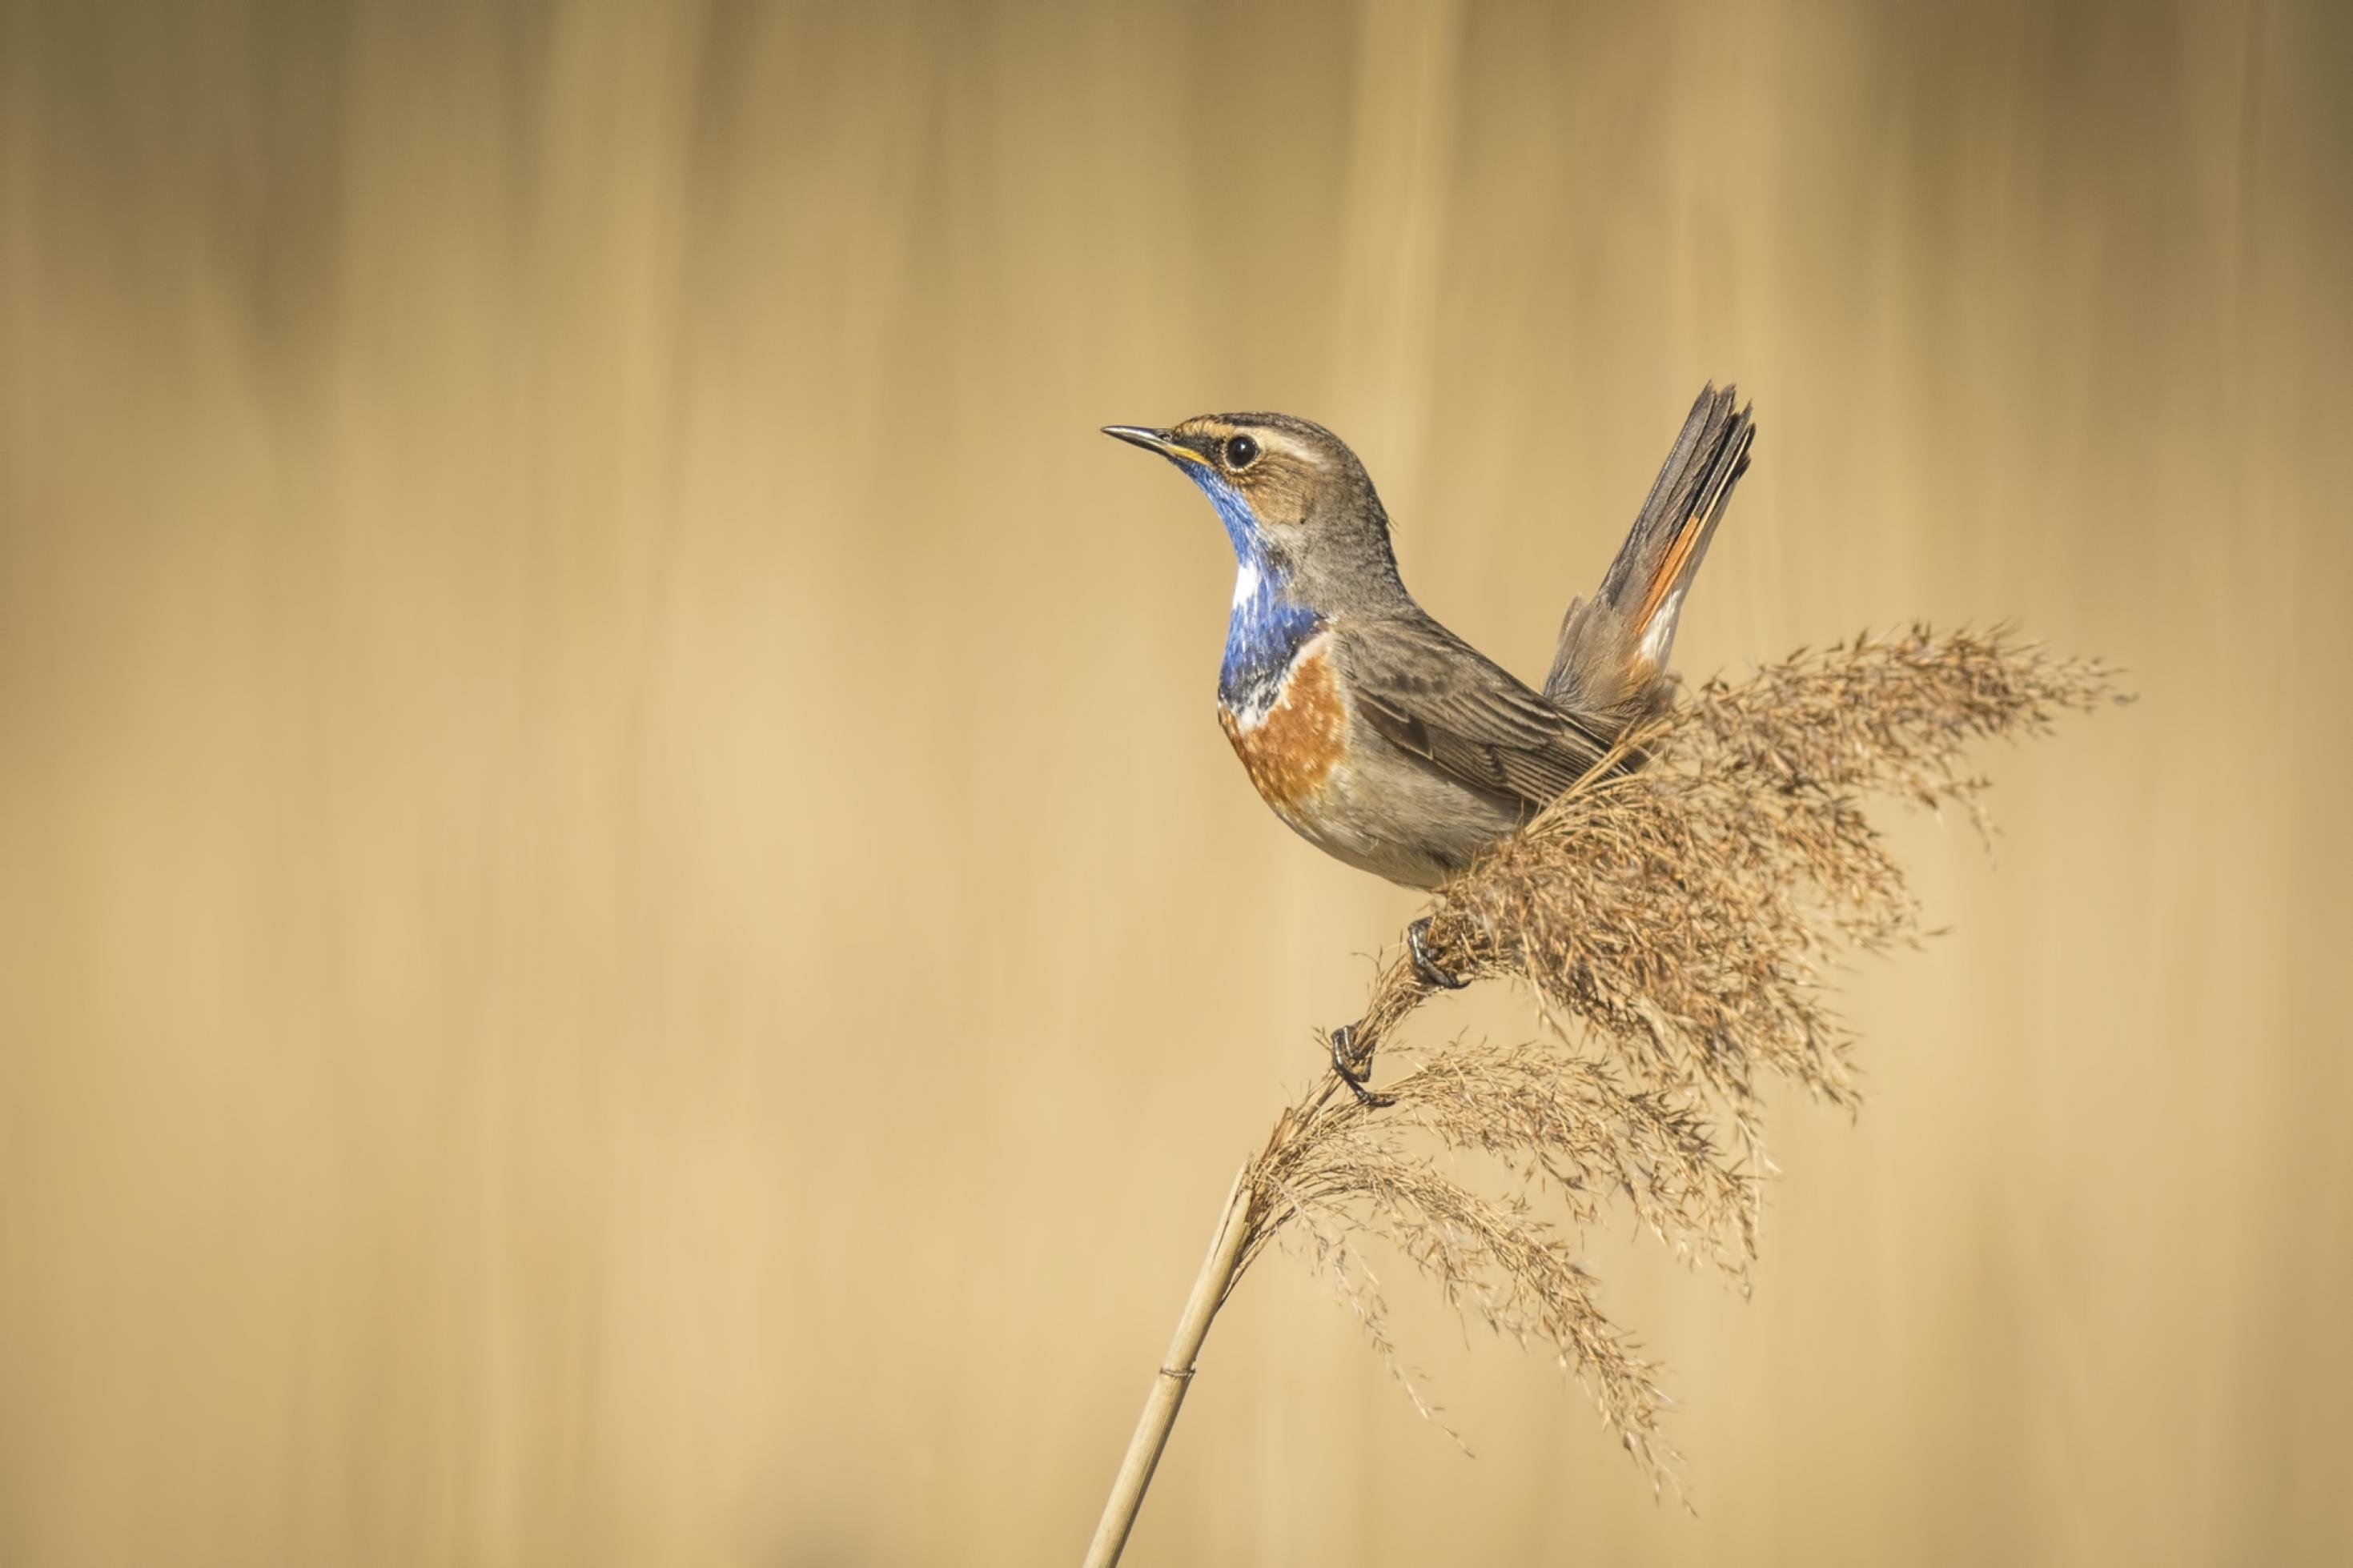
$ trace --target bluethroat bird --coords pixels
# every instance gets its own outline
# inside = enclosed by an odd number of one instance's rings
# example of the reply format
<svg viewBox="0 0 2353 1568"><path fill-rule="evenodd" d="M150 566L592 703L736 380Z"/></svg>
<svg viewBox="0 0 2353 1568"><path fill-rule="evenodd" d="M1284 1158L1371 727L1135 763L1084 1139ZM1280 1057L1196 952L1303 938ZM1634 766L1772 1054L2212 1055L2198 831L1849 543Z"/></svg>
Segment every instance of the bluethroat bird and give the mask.
<svg viewBox="0 0 2353 1568"><path fill-rule="evenodd" d="M1112 425L1104 433L1166 457L1209 498L1237 555L1238 572L1218 691L1220 723L1256 789L1288 826L1338 859L1417 889L1435 888L1601 763L1628 767L1636 759L1610 756L1620 736L1672 700L1666 665L1683 603L1736 484L1747 467L1755 423L1730 386L1701 393L1596 595L1569 605L1542 691L1533 690L1425 613L1400 582L1385 510L1359 458L1332 432L1303 419L1269 412L1200 416L1166 429ZM1419 921L1408 933L1414 964L1432 984L1459 984L1430 958ZM1361 1091L1335 1040L1335 1067Z"/></svg>

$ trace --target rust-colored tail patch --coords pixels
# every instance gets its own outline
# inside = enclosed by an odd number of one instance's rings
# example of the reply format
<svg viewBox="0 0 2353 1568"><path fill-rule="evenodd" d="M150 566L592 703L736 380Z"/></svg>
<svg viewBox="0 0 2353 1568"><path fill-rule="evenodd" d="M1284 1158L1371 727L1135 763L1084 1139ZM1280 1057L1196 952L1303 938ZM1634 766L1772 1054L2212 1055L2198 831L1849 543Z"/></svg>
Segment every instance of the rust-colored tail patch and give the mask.
<svg viewBox="0 0 2353 1568"><path fill-rule="evenodd" d="M1694 552L1708 531L1706 523L1713 520L1695 510L1686 521L1648 584L1643 603L1632 624L1632 637L1639 647L1652 621L1672 594Z"/></svg>

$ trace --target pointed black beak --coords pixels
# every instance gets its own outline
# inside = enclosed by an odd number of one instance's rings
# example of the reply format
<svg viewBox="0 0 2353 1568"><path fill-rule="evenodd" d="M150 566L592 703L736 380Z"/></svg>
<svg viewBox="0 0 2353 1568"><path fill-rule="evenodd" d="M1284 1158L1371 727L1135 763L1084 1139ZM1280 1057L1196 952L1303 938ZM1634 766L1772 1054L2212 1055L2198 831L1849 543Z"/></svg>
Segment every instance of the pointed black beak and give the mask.
<svg viewBox="0 0 2353 1568"><path fill-rule="evenodd" d="M1102 427L1103 433L1179 462L1206 466L1207 459L1185 446L1177 444L1168 430L1143 426L1113 425Z"/></svg>

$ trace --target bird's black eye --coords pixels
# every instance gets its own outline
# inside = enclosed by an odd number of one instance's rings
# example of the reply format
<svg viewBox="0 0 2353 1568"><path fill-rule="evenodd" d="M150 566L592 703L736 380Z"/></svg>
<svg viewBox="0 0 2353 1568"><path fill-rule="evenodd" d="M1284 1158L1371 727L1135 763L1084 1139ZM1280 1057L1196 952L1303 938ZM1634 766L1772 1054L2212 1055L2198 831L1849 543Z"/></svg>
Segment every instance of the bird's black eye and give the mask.
<svg viewBox="0 0 2353 1568"><path fill-rule="evenodd" d="M1258 443L1249 435L1236 435L1228 439L1224 447L1225 461L1230 468L1239 470L1246 468L1259 457L1261 448Z"/></svg>

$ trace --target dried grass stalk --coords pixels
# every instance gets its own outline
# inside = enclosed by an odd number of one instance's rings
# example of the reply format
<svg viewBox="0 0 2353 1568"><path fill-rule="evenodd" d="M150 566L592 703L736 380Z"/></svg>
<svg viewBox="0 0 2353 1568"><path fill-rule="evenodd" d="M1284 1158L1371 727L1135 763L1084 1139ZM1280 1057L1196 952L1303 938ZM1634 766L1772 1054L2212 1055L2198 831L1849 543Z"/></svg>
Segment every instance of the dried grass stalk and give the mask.
<svg viewBox="0 0 2353 1568"><path fill-rule="evenodd" d="M1457 1042L1418 1061L1367 1104L1329 1074L1282 1113L1263 1150L1245 1166L1171 1356L1134 1442L1090 1563L1114 1563L1210 1319L1250 1262L1280 1237L1325 1272L1425 1415L1388 1331L1386 1305L1360 1243L1383 1237L1468 1317L1525 1345L1540 1343L1578 1378L1656 1489L1672 1481L1676 1457L1662 1437L1657 1368L1604 1313L1566 1234L1620 1202L1678 1256L1745 1281L1757 1247L1760 1184L1771 1172L1759 1138L1759 1075L1777 1074L1838 1105L1856 1101L1846 1035L1822 979L1838 955L1917 941L1917 910L1902 873L1864 808L1873 796L1963 810L1982 833L1984 780L1961 770L1973 742L2043 733L2059 714L2123 700L2105 665L2057 658L2001 631L1936 635L1919 628L1799 653L1736 684L1714 679L1636 737L1640 771L1591 775L1434 896L1427 935L1435 958L1457 976L1516 980L1536 1002L1544 1033L1521 1044ZM1362 1015L1341 1037L1367 1064L1432 989L1401 954L1377 976ZM1474 1190L1453 1173L1463 1152L1488 1156L1518 1180L1501 1195Z"/></svg>

